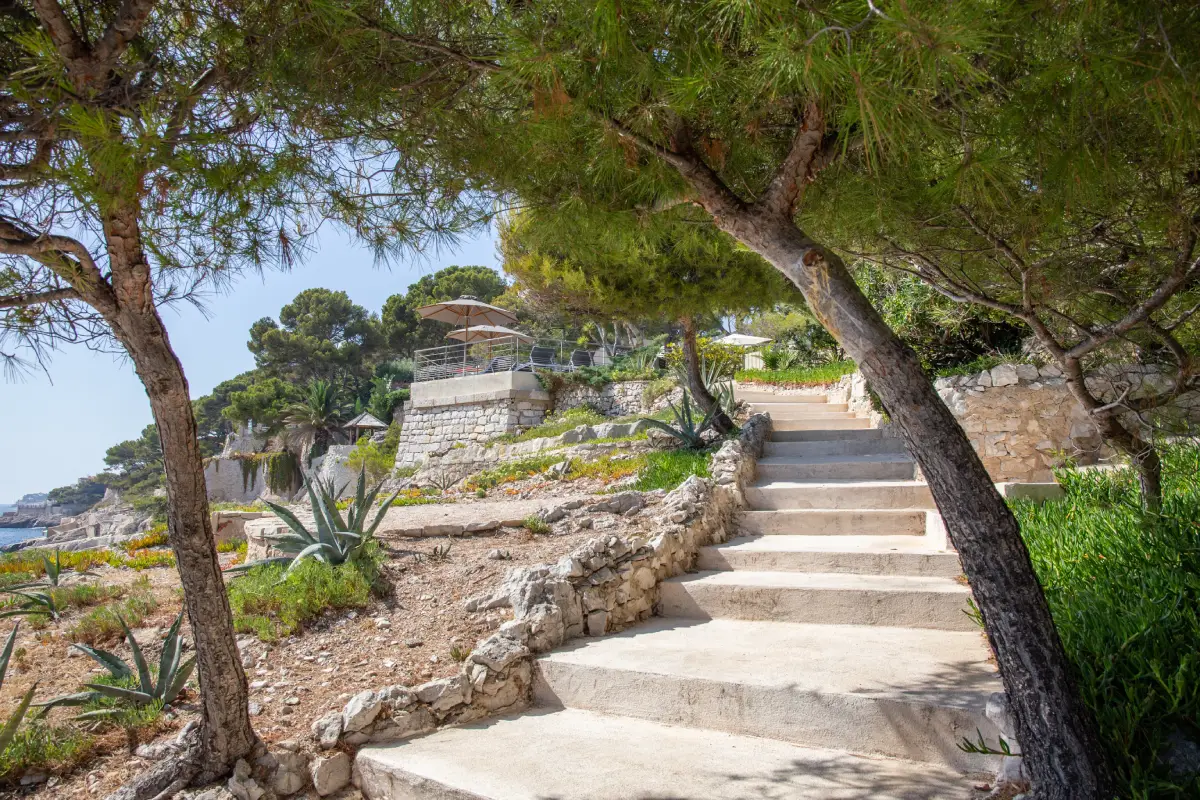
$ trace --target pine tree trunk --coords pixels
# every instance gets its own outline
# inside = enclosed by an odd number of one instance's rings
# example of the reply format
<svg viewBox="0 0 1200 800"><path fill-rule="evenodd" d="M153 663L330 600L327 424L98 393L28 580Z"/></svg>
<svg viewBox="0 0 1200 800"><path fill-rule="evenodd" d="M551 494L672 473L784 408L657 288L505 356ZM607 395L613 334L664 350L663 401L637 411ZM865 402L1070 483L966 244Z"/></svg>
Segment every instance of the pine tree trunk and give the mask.
<svg viewBox="0 0 1200 800"><path fill-rule="evenodd" d="M201 694L200 771L192 781L203 784L230 772L236 760L252 751L257 741L248 716L248 687L234 636L231 613L211 528L203 463L186 379L153 301L150 271L141 244L135 211L108 216L104 222L117 309L105 315L115 335L127 351L147 392L162 447L166 476L169 539L174 552L195 648Z"/></svg>
<svg viewBox="0 0 1200 800"><path fill-rule="evenodd" d="M680 320L683 334L682 339L682 348L684 372L689 391L706 414L718 404L705 385L701 371L696 333L693 319L689 316L682 316ZM713 417L712 425L714 430L723 435L733 432L736 427L724 410L718 408Z"/></svg>
<svg viewBox="0 0 1200 800"><path fill-rule="evenodd" d="M719 226L768 260L800 289L813 313L852 357L899 427L922 470L964 567L1000 668L1027 767L1039 799L1107 800L1108 779L1094 720L1080 698L1072 671L1017 524L955 418L937 394L913 351L894 334L867 300L840 259L808 238L786 214L747 209L714 216Z"/></svg>

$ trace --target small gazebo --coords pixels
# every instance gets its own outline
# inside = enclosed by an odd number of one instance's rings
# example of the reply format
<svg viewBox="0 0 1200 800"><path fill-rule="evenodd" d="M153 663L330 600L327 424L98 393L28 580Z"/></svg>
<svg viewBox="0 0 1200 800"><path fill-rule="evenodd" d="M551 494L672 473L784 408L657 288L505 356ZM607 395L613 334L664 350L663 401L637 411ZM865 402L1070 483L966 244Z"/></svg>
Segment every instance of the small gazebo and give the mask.
<svg viewBox="0 0 1200 800"><path fill-rule="evenodd" d="M370 435L378 430L386 430L389 426L368 412L364 412L348 422L343 428L350 432L350 437L352 442L357 442L360 437L364 435Z"/></svg>

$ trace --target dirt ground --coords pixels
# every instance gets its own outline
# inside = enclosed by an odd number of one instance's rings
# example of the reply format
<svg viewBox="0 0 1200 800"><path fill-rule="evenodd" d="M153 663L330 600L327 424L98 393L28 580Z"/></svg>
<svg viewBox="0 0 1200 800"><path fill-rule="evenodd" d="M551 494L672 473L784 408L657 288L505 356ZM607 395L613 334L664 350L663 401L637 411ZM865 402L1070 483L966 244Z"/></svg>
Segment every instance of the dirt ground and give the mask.
<svg viewBox="0 0 1200 800"><path fill-rule="evenodd" d="M474 644L512 615L508 609L479 613L466 613L463 601L498 586L508 568L554 561L598 532L578 529L568 520L554 525L550 533L534 534L523 528L509 527L468 536L415 538L383 534L380 539L388 556L384 568L392 592L361 610L329 612L297 635L270 645L245 634L238 638L250 686L252 721L260 737L267 743L307 738L312 720L331 710L339 710L354 693L391 684L411 685L455 673ZM12 665L0 696L0 713L7 714L36 679L38 701L79 690L82 683L103 672L96 663L71 648L66 632L86 610L72 610L57 623L36 631L23 624L16 647L26 651ZM122 730L100 733L88 762L68 775L48 775L27 786L0 786L0 796L75 799L103 797L149 763L132 752L136 746ZM494 488L485 501L465 492L454 504L456 517L473 505L482 516L493 517L497 506L521 506L521 513L504 515L505 520L525 517L530 499L562 501L614 488L591 478L569 483L532 479ZM160 606L135 632L149 659L156 664L159 641L182 604L173 567L141 571L102 567L88 581L129 584L146 575ZM152 731L145 732L140 743L172 735L198 713L194 685ZM99 645L129 659L127 644L114 640ZM616 517L602 527L609 532L638 522ZM73 709L55 709L51 720L66 724ZM232 554L222 554L223 567L232 562Z"/></svg>

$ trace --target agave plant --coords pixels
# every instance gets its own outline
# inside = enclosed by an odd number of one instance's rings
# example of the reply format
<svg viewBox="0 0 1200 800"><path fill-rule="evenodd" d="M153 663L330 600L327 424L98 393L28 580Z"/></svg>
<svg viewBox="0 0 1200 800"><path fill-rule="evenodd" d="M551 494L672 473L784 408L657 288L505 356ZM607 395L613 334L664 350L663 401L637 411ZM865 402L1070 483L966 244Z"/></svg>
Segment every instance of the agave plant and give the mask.
<svg viewBox="0 0 1200 800"><path fill-rule="evenodd" d="M55 621L59 619L61 612L66 609L58 607L52 591L28 591L24 589L38 584L23 584L17 586L7 587L1 591L20 599L15 607L8 608L0 612L0 618L19 616L48 616Z"/></svg>
<svg viewBox="0 0 1200 800"><path fill-rule="evenodd" d="M359 475L355 495L344 518L337 506L337 498L342 492L330 482L311 481L305 484L317 530L313 534L292 512L281 506L267 502L268 506L288 525L290 533L268 537L273 546L285 556L262 559L229 568L229 572L242 572L266 564L289 564L289 572L306 558L314 558L336 566L350 560L373 536L387 511L399 495L399 491L383 502L369 527L366 526L367 516L382 486L378 484L368 492L366 488L365 466Z"/></svg>
<svg viewBox="0 0 1200 800"><path fill-rule="evenodd" d="M116 654L77 643L72 646L89 656L107 670L112 677L120 681L128 681L137 672L137 688L96 683L85 683L88 691L57 697L39 705L44 716L51 708L61 706L84 706L106 698L118 701L119 706L88 711L76 717L80 720L102 720L118 717L131 708L139 708L158 703L169 705L178 697L195 666L195 657L182 661L182 638L180 631L183 614L182 610L164 638L156 677L152 672L136 639L121 616L115 615L124 630L134 663L132 667Z"/></svg>
<svg viewBox="0 0 1200 800"><path fill-rule="evenodd" d="M674 425L651 418L642 418L648 423L666 432L690 449L702 449L705 445L702 436L711 427L713 419L720 407L715 405L697 422L692 409L692 404L688 392L684 389L680 405L676 406L673 402L668 401L674 417Z"/></svg>
<svg viewBox="0 0 1200 800"><path fill-rule="evenodd" d="M20 724L30 707L37 684L36 681L22 697L17 707L8 718L0 730L0 753L4 752L13 739ZM3 686L15 641L19 628L19 622L11 632L0 656L0 689Z"/></svg>

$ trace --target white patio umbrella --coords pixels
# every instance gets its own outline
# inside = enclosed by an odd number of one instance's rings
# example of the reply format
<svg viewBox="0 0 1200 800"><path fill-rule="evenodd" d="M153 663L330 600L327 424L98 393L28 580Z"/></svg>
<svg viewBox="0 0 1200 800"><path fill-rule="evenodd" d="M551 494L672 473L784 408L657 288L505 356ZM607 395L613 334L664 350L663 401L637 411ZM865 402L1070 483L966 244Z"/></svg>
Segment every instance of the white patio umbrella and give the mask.
<svg viewBox="0 0 1200 800"><path fill-rule="evenodd" d="M509 310L490 305L471 296L463 296L456 299L419 307L416 311L420 318L450 323L457 326L463 326L469 336L470 328L482 325L500 326L516 323L516 315ZM464 346L463 360L464 372L466 363L466 349Z"/></svg>
<svg viewBox="0 0 1200 800"><path fill-rule="evenodd" d="M737 333L733 333L714 340L714 344L719 344L733 346L752 346L764 344L773 340L766 337L761 337Z"/></svg>
<svg viewBox="0 0 1200 800"><path fill-rule="evenodd" d="M447 334L446 338L467 342L484 341L510 337L514 337L523 342L530 343L534 341L533 337L506 327L494 325L482 325L476 327L457 329Z"/></svg>

